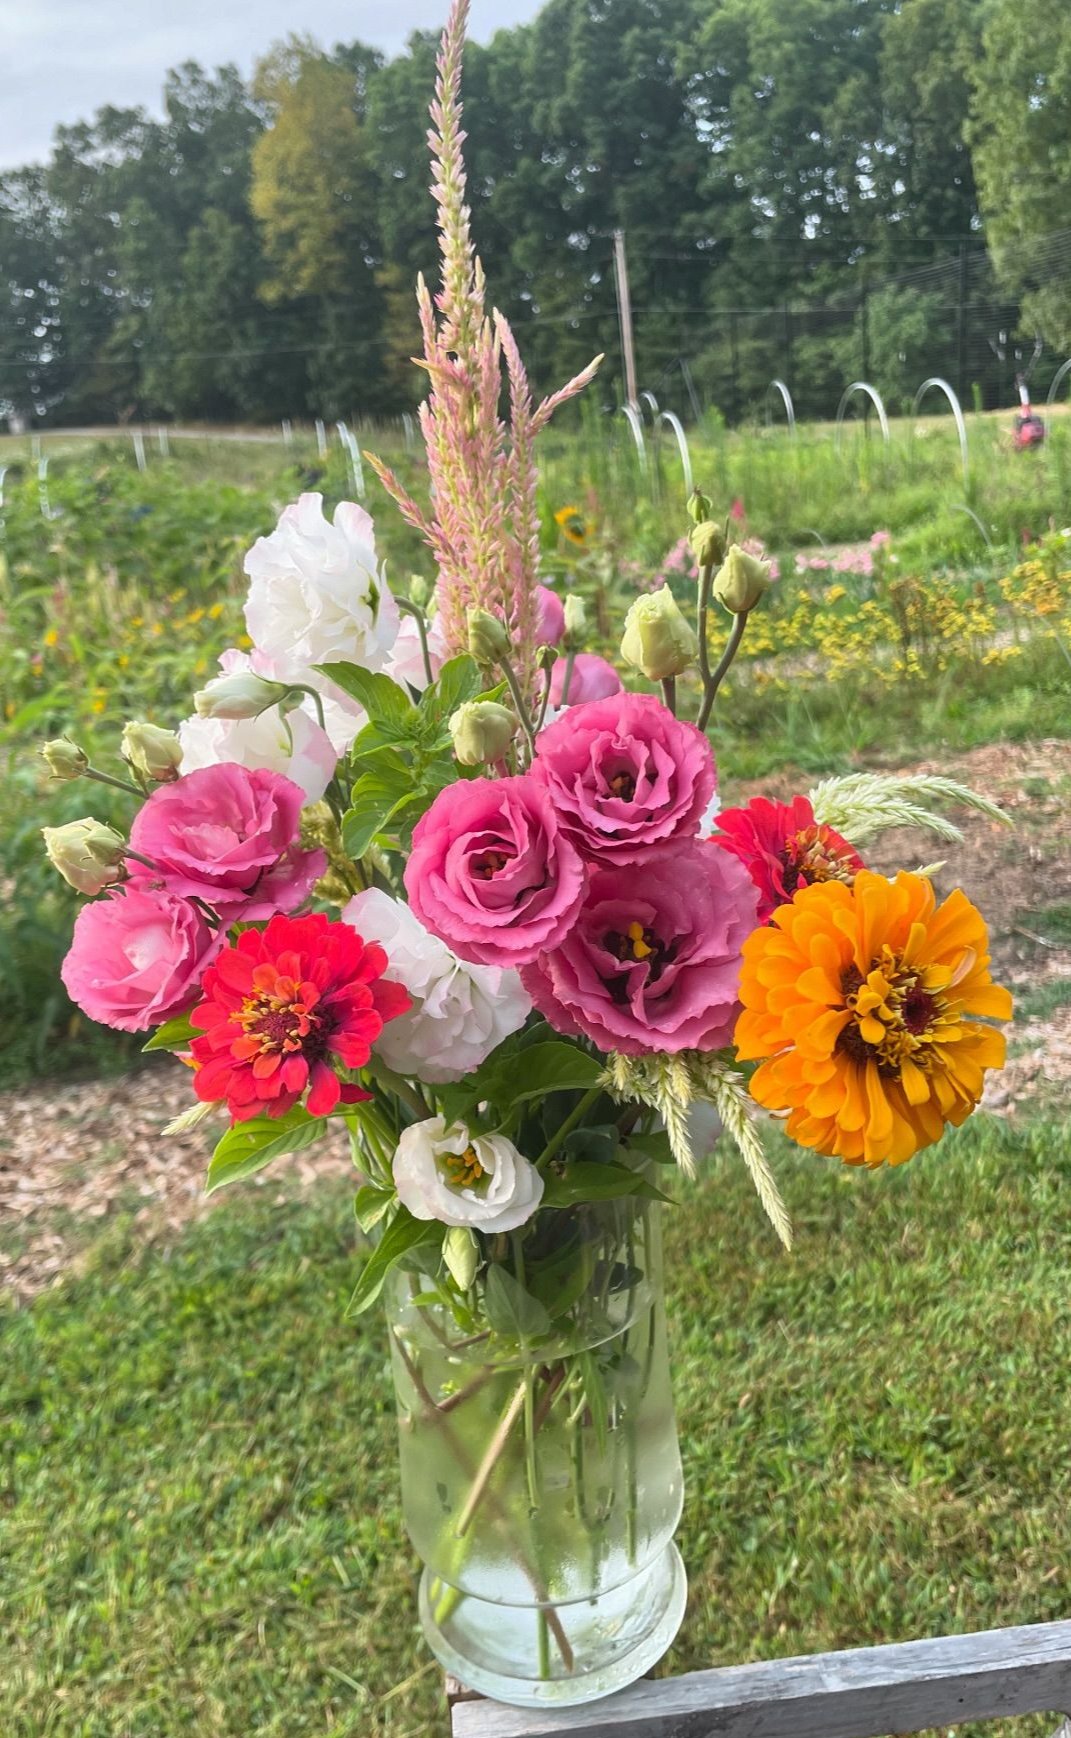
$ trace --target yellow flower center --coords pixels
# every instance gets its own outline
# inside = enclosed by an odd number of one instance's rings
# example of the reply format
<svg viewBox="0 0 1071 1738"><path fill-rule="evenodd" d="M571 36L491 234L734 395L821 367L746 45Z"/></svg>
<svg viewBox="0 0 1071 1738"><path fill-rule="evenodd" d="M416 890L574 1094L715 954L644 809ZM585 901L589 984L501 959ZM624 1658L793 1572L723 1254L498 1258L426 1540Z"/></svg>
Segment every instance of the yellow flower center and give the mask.
<svg viewBox="0 0 1071 1738"><path fill-rule="evenodd" d="M627 938L631 946L633 959L638 961L650 957L654 950L652 946L647 942L644 928L639 922L634 921L628 926Z"/></svg>
<svg viewBox="0 0 1071 1738"><path fill-rule="evenodd" d="M886 1076L900 1076L906 1066L926 1069L933 1059L933 1046L946 1036L956 1019L941 992L950 985L952 974L945 968L930 966L918 969L905 962L886 945L864 979L854 966L845 975L844 986L847 1006L855 1020L841 1035L841 1048L857 1061L874 1060Z"/></svg>
<svg viewBox="0 0 1071 1738"><path fill-rule="evenodd" d="M472 1187L480 1182L487 1173L471 1144L460 1154L442 1154L441 1159L442 1169L451 1185L460 1188Z"/></svg>

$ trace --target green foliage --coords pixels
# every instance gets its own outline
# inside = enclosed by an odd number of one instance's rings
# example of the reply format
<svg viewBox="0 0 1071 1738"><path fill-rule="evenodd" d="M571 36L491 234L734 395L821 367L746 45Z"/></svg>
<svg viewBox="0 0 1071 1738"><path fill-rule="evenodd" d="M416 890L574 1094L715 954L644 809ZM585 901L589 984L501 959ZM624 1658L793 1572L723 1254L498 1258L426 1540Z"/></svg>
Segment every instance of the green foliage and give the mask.
<svg viewBox="0 0 1071 1738"><path fill-rule="evenodd" d="M280 1117L254 1117L237 1123L226 1131L217 1144L209 1163L206 1181L206 1193L211 1194L231 1183L259 1172L277 1157L303 1150L324 1136L327 1129L326 1118L311 1116L301 1107L295 1106Z"/></svg>

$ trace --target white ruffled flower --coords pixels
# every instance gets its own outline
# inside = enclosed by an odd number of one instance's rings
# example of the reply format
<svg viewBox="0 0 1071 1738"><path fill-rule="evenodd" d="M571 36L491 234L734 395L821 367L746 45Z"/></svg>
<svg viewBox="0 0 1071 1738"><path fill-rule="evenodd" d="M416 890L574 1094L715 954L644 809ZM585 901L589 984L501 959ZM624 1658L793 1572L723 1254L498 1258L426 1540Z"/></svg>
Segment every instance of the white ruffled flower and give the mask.
<svg viewBox="0 0 1071 1738"><path fill-rule="evenodd" d="M256 716L239 719L193 715L179 726L178 737L182 751L181 772L186 773L224 762L242 765L252 770L265 769L282 774L301 787L311 803L322 797L334 772L339 752L329 732L319 726L312 697L306 697L301 706L283 716L276 705ZM253 659L238 650L225 651L219 661L228 679L252 673ZM362 721L343 715L351 726L350 741ZM259 661L254 679L269 674ZM329 722L329 702L324 702L325 722Z"/></svg>
<svg viewBox="0 0 1071 1738"><path fill-rule="evenodd" d="M353 897L340 914L366 940L380 943L388 955L390 978L403 984L413 999L413 1009L388 1023L376 1042L376 1053L396 1072L434 1085L459 1080L479 1066L503 1039L523 1026L532 1006L516 972L462 961L440 940L425 929L408 905L375 888Z"/></svg>
<svg viewBox="0 0 1071 1738"><path fill-rule="evenodd" d="M399 613L377 562L372 517L354 502L339 503L332 524L324 516L322 494L306 493L284 509L273 533L256 541L243 563L251 583L245 607L246 626L256 648L272 660L281 679L296 681L309 666L334 661L351 662L371 670L382 670L399 631Z"/></svg>
<svg viewBox="0 0 1071 1738"><path fill-rule="evenodd" d="M393 1158L393 1174L400 1201L414 1217L454 1226L469 1226L488 1233L515 1230L535 1213L543 1196L544 1181L533 1165L502 1135L472 1136L463 1124L447 1125L440 1115L404 1129Z"/></svg>

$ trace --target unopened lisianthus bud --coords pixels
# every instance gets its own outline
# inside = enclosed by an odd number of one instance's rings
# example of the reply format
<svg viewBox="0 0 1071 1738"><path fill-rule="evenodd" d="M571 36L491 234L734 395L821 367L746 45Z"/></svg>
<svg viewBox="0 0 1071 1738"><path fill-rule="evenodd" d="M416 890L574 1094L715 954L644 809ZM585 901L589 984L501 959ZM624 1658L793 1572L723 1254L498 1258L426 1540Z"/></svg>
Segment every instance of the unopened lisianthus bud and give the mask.
<svg viewBox="0 0 1071 1738"><path fill-rule="evenodd" d="M90 816L55 828L42 828L47 855L54 866L68 883L82 894L94 895L123 879L123 858L127 846L121 834Z"/></svg>
<svg viewBox="0 0 1071 1738"><path fill-rule="evenodd" d="M66 781L76 779L84 774L89 765L88 757L79 745L66 736L46 742L39 751L54 779Z"/></svg>
<svg viewBox="0 0 1071 1738"><path fill-rule="evenodd" d="M182 743L176 733L143 721L130 721L124 727L121 743L121 752L124 759L138 777L147 782L159 783L170 782L178 777L183 755Z"/></svg>
<svg viewBox="0 0 1071 1738"><path fill-rule="evenodd" d="M212 679L207 685L194 696L195 711L199 717L235 720L251 719L285 700L290 690L288 684L273 681L249 671L236 671Z"/></svg>
<svg viewBox="0 0 1071 1738"><path fill-rule="evenodd" d="M511 643L507 628L501 620L484 609L472 607L467 614L469 646L470 653L481 666L488 667L509 655Z"/></svg>
<svg viewBox="0 0 1071 1738"><path fill-rule="evenodd" d="M724 561L726 552L726 542L723 527L715 521L709 518L697 523L689 534L688 542L698 567L719 565Z"/></svg>
<svg viewBox="0 0 1071 1738"><path fill-rule="evenodd" d="M668 585L637 598L628 611L620 650L625 661L653 681L659 681L678 675L697 659L698 641L694 630L682 614Z"/></svg>
<svg viewBox="0 0 1071 1738"><path fill-rule="evenodd" d="M451 716L449 723L456 758L461 765L468 766L492 764L503 759L508 753L515 733L516 721L508 709L493 701L475 701L462 704Z"/></svg>
<svg viewBox="0 0 1071 1738"><path fill-rule="evenodd" d="M566 652L581 650L585 642L587 621L585 604L580 596L571 593L564 601L564 632L561 644Z"/></svg>
<svg viewBox="0 0 1071 1738"><path fill-rule="evenodd" d="M729 550L724 562L713 582L712 593L731 613L742 614L754 608L772 582L772 570L768 561L747 553L737 545L733 545Z"/></svg>
<svg viewBox="0 0 1071 1738"><path fill-rule="evenodd" d="M408 592L409 600L419 607L424 608L430 600L432 589L424 575L413 573L410 577Z"/></svg>
<svg viewBox="0 0 1071 1738"><path fill-rule="evenodd" d="M711 499L696 488L690 496L687 503L687 509L693 522L697 525L710 518L712 511L712 504Z"/></svg>

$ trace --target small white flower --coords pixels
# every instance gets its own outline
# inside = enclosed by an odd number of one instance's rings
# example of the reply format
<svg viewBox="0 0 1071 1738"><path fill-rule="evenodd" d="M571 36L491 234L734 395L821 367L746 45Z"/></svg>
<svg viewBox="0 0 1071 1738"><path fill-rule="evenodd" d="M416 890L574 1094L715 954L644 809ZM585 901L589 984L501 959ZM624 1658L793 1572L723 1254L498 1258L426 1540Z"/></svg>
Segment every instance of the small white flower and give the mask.
<svg viewBox="0 0 1071 1738"><path fill-rule="evenodd" d="M388 977L403 984L413 999L413 1009L388 1023L376 1042L376 1053L396 1072L435 1085L460 1079L478 1067L505 1038L523 1026L532 1006L516 972L465 962L426 929L406 904L375 888L352 898L340 914L366 940L381 943L389 959Z"/></svg>
<svg viewBox="0 0 1071 1738"><path fill-rule="evenodd" d="M416 1219L433 1220L452 1226L471 1226L487 1233L515 1230L535 1213L543 1196L544 1181L532 1164L502 1135L472 1136L463 1124L447 1125L440 1115L404 1129L393 1159L393 1175L401 1202Z"/></svg>
<svg viewBox="0 0 1071 1738"><path fill-rule="evenodd" d="M245 557L245 570L251 581L245 609L246 626L256 648L272 660L281 679L296 681L309 666L334 661L352 662L370 670L382 670L399 631L398 609L377 563L372 518L361 506L345 501L337 507L333 523L325 519L321 494L307 493L285 508L273 533L259 539Z"/></svg>
<svg viewBox="0 0 1071 1738"><path fill-rule="evenodd" d="M270 707L277 706L286 696L290 687L247 670L239 670L213 678L193 696L197 717L238 721L255 719Z"/></svg>

